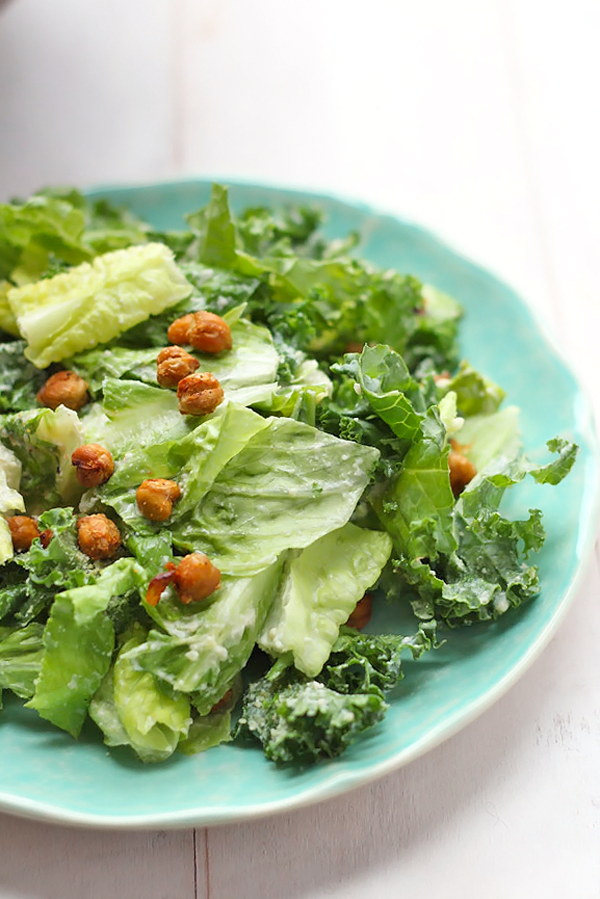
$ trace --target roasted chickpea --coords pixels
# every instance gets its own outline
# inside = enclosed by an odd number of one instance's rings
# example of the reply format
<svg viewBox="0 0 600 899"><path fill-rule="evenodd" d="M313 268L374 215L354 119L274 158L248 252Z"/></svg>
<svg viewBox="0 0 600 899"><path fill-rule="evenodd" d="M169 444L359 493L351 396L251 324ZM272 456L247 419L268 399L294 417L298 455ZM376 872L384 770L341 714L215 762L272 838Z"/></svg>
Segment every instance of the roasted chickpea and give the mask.
<svg viewBox="0 0 600 899"><path fill-rule="evenodd" d="M197 415L205 415L213 412L224 399L224 392L217 378L212 373L194 373L183 378L178 384L177 391L180 412L184 414Z"/></svg>
<svg viewBox="0 0 600 899"><path fill-rule="evenodd" d="M365 344L361 342L357 341L349 341L346 345L344 349L344 353L360 353L363 351Z"/></svg>
<svg viewBox="0 0 600 899"><path fill-rule="evenodd" d="M136 490L136 500L140 513L145 517L154 521L164 521L171 515L173 503L180 497L181 491L178 485L173 481L165 479L147 479Z"/></svg>
<svg viewBox="0 0 600 899"><path fill-rule="evenodd" d="M34 539L40 536L40 532L37 523L33 518L23 515L18 515L8 518L8 524L10 531L15 552L25 552L29 550Z"/></svg>
<svg viewBox="0 0 600 899"><path fill-rule="evenodd" d="M87 382L72 370L60 371L49 377L37 394L37 399L39 403L53 410L62 404L71 409L76 411L88 402L89 397L87 392L88 386Z"/></svg>
<svg viewBox="0 0 600 899"><path fill-rule="evenodd" d="M455 451L450 451L448 459L451 486L454 496L458 497L470 481L474 478L477 473L476 469L472 462L466 458L463 454Z"/></svg>
<svg viewBox="0 0 600 899"><path fill-rule="evenodd" d="M86 488L96 487L106 482L114 472L114 464L112 456L108 450L99 444L86 444L76 449L71 458L72 463L76 468L76 476L79 483Z"/></svg>
<svg viewBox="0 0 600 899"><path fill-rule="evenodd" d="M199 361L180 346L172 346L161 350L157 358L157 380L160 386L170 388L176 387L180 380L195 371L199 366Z"/></svg>
<svg viewBox="0 0 600 899"><path fill-rule="evenodd" d="M105 515L101 513L80 518L77 523L78 533L78 541L81 551L94 560L100 560L112 558L121 546L121 538L117 526Z"/></svg>
<svg viewBox="0 0 600 899"><path fill-rule="evenodd" d="M188 342L196 349L204 353L215 354L232 348L232 338L230 328L226 321L216 314L205 311L201 311L194 314L188 333Z"/></svg>
<svg viewBox="0 0 600 899"><path fill-rule="evenodd" d="M221 711L227 707L231 701L233 696L233 691L230 687L223 696L211 709L211 713Z"/></svg>
<svg viewBox="0 0 600 899"><path fill-rule="evenodd" d="M186 604L203 600L212 594L220 585L220 571L210 561L207 556L198 551L183 557L174 571L173 583L181 601Z"/></svg>
<svg viewBox="0 0 600 899"><path fill-rule="evenodd" d="M358 630L362 630L369 622L372 614L372 595L366 592L362 599L358 603L346 622L347 625Z"/></svg>
<svg viewBox="0 0 600 899"><path fill-rule="evenodd" d="M189 330L194 318L194 313L190 313L179 318L172 322L168 329L167 334L168 339L171 343L180 345L183 344L189 344Z"/></svg>

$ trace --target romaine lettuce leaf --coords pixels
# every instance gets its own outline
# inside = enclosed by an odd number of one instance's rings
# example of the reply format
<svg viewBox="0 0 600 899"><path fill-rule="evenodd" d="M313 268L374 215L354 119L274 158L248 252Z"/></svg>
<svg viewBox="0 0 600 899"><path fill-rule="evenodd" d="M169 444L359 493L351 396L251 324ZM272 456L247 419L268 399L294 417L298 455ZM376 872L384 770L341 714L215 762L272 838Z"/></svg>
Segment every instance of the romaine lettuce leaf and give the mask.
<svg viewBox="0 0 600 899"><path fill-rule="evenodd" d="M14 553L11 533L5 516L19 512L25 512L25 507L23 497L18 491L9 485L6 470L0 467L0 565L13 557ZM2 461L0 458L0 466Z"/></svg>
<svg viewBox="0 0 600 899"><path fill-rule="evenodd" d="M304 424L286 418L268 420L266 427L252 437L242 450L221 469L210 488L189 517L175 522L172 529L174 543L181 549L204 551L223 572L243 576L256 573L271 564L286 549L303 548L330 531L340 527L348 521L369 479L371 471L378 457L378 450L340 440Z"/></svg>
<svg viewBox="0 0 600 899"><path fill-rule="evenodd" d="M129 655L129 651L144 643L146 636L144 629L137 625L130 638L123 645L114 663L113 682L115 707L130 743L143 762L157 762L168 758L176 748L179 740L186 737L191 723L189 699L181 693L173 694L161 690L155 678L150 674L135 668Z"/></svg>
<svg viewBox="0 0 600 899"><path fill-rule="evenodd" d="M247 664L275 594L281 572L281 563L277 562L253 578L223 578L221 586L210 600L185 606L169 591L154 609L148 610L156 621L160 621L164 631L150 630L146 642L129 650L127 656L139 670L146 671L178 691L194 694L193 703L201 715L208 714L212 708L223 696L233 679Z"/></svg>
<svg viewBox="0 0 600 899"><path fill-rule="evenodd" d="M116 658L90 703L89 714L103 732L105 744L109 746L131 746L143 762L155 762L162 761L170 756L180 741L187 736L191 723L189 699L182 694L171 695L161 690L152 675L135 670L125 654L145 639L145 630L139 625L135 625L124 637Z"/></svg>
<svg viewBox="0 0 600 899"><path fill-rule="evenodd" d="M238 453L255 434L267 427L267 422L260 415L230 402L220 407L192 430L186 424L183 436L177 436L181 427L181 416L175 420L171 440L168 435L172 419L163 417L159 435L149 428L150 436L158 442L147 443L144 435L134 447L127 442L115 452L115 473L108 483L94 493L89 501L99 501L112 507L132 531L139 535L157 534L165 525L151 522L142 516L137 506L135 489L143 479L160 477L176 479L182 491L181 497L174 506L169 522L169 528L178 520L188 520L220 471L231 458ZM110 436L106 444L114 450L115 442ZM158 393L168 393L154 388L146 389Z"/></svg>
<svg viewBox="0 0 600 899"><path fill-rule="evenodd" d="M29 699L33 694L35 681L39 673L43 650L42 638L44 629L42 624L33 622L24 627L12 630L8 635L0 636L0 689L9 689L21 698Z"/></svg>
<svg viewBox="0 0 600 899"><path fill-rule="evenodd" d="M0 330L4 331L12 336L19 337L20 335L17 323L9 304L8 298L8 294L13 285L9 282L0 280Z"/></svg>
<svg viewBox="0 0 600 899"><path fill-rule="evenodd" d="M375 584L391 553L392 541L386 532L365 530L349 523L343 527L327 534L296 555L291 555L286 563L275 601L268 615L258 641L260 647L274 656L284 656L291 653L295 667L310 677L318 675L326 661L338 636L340 627L345 622L367 589Z"/></svg>
<svg viewBox="0 0 600 899"><path fill-rule="evenodd" d="M440 396L444 395L449 391L456 393L458 410L461 416L469 417L476 415L491 415L497 411L505 396L505 392L496 384L475 369L467 362L463 360L460 364L458 371L451 377L438 382L438 392Z"/></svg>
<svg viewBox="0 0 600 899"><path fill-rule="evenodd" d="M227 399L242 405L249 405L268 400L277 389L276 379L279 357L270 334L266 329L241 318L231 326L233 346L229 352L214 357L195 352L191 347L187 349L201 362L198 371L209 371L217 377L223 388ZM97 396L102 390L105 379L125 379L138 380L156 387L156 359L158 351L155 347L137 349L110 345L95 348L79 354L64 363L87 381L93 395Z"/></svg>
<svg viewBox="0 0 600 899"><path fill-rule="evenodd" d="M68 590L56 595L44 632L44 652L33 698L27 703L28 707L35 708L42 717L75 736L79 734L91 700L109 668L114 646L114 627L105 613L111 598L144 588L145 580L144 572L132 558L120 560L105 568L94 583Z"/></svg>
<svg viewBox="0 0 600 899"><path fill-rule="evenodd" d="M53 259L74 265L90 259L95 254L83 237L84 215L70 203L58 197L35 195L24 203L0 204L0 279L8 278L18 285L38 280L44 273Z"/></svg>
<svg viewBox="0 0 600 899"><path fill-rule="evenodd" d="M59 275L9 291L9 302L21 332L28 344L24 354L40 369L83 350L107 342L128 328L190 295L191 287L174 261L172 254L163 244L151 243L105 254Z"/></svg>
<svg viewBox="0 0 600 899"><path fill-rule="evenodd" d="M75 503L81 494L81 489L77 482L71 460L72 452L84 442L82 429L77 413L60 405L56 410L47 409L33 410L0 416L0 440L18 459L22 467L20 486L28 512L34 513L62 503Z"/></svg>

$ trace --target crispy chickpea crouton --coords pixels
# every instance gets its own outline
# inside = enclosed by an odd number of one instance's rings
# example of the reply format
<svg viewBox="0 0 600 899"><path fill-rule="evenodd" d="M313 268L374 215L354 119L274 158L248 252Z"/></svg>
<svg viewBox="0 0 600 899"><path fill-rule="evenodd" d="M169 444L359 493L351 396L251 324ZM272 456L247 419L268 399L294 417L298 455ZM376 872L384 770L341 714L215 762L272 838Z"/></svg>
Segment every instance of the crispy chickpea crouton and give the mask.
<svg viewBox="0 0 600 899"><path fill-rule="evenodd" d="M106 515L99 513L80 518L77 523L78 535L78 543L81 551L94 560L110 559L116 554L121 545L121 538L117 526Z"/></svg>
<svg viewBox="0 0 600 899"><path fill-rule="evenodd" d="M189 313L174 321L169 327L167 335L170 342L178 345L187 344L204 353L211 354L216 354L232 348L232 337L230 327L224 319L213 313L204 311Z"/></svg>
<svg viewBox="0 0 600 899"><path fill-rule="evenodd" d="M181 345L184 344L189 344L189 331L194 315L193 313L189 313L172 322L168 329L167 334L168 340L173 344Z"/></svg>
<svg viewBox="0 0 600 899"><path fill-rule="evenodd" d="M224 399L224 392L217 378L209 372L192 374L184 378L179 382L177 390L180 412L184 414L195 415L205 415L213 412Z"/></svg>
<svg viewBox="0 0 600 899"><path fill-rule="evenodd" d="M71 456L71 462L76 468L76 476L79 483L86 488L98 487L107 481L114 472L114 464L111 453L105 448L98 444L86 444L77 448Z"/></svg>
<svg viewBox="0 0 600 899"><path fill-rule="evenodd" d="M347 625L358 630L362 630L369 622L372 614L372 595L366 592L362 599L358 603L346 622Z"/></svg>
<svg viewBox="0 0 600 899"><path fill-rule="evenodd" d="M157 605L164 590L172 584L178 594L181 601L185 604L204 600L220 587L220 572L203 553L196 552L184 556L177 565L171 562L166 565L167 570L158 574L150 581L146 595L146 602L153 607Z"/></svg>
<svg viewBox="0 0 600 899"><path fill-rule="evenodd" d="M172 346L161 350L157 357L157 380L160 386L170 388L176 388L180 380L195 371L199 366L199 361L180 346Z"/></svg>
<svg viewBox="0 0 600 899"><path fill-rule="evenodd" d="M475 476L477 472L475 466L463 454L452 450L449 454L448 461L450 476L450 483L454 496L458 497L460 494Z"/></svg>
<svg viewBox="0 0 600 899"><path fill-rule="evenodd" d="M165 479L147 479L136 490L136 500L140 513L145 517L154 521L164 521L171 515L173 503L180 497L181 491L178 485L173 481Z"/></svg>
<svg viewBox="0 0 600 899"><path fill-rule="evenodd" d="M7 519L15 552L25 552L29 550L34 539L41 536L37 523L33 518L23 515L16 515Z"/></svg>
<svg viewBox="0 0 600 899"><path fill-rule="evenodd" d="M77 411L87 403L89 399L87 382L73 371L66 370L58 372L49 377L37 394L37 399L39 403L53 410L61 404L72 410Z"/></svg>
<svg viewBox="0 0 600 899"><path fill-rule="evenodd" d="M189 343L196 349L204 353L215 354L232 349L232 338L230 328L226 321L219 316L210 312L202 311L194 314L188 334Z"/></svg>

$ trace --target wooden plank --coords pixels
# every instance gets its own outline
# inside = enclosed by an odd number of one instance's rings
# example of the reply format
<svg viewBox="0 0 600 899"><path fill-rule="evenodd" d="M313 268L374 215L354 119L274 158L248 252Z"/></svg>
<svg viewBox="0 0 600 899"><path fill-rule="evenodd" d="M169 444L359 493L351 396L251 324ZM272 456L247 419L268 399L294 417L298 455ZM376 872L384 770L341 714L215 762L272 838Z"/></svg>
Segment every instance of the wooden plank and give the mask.
<svg viewBox="0 0 600 899"><path fill-rule="evenodd" d="M0 896L23 899L101 899L112 896L128 899L206 899L203 846L201 842L196 869L194 865L195 847L193 830L140 832L94 831L48 825L0 815L0 843L2 847L2 864L0 868Z"/></svg>

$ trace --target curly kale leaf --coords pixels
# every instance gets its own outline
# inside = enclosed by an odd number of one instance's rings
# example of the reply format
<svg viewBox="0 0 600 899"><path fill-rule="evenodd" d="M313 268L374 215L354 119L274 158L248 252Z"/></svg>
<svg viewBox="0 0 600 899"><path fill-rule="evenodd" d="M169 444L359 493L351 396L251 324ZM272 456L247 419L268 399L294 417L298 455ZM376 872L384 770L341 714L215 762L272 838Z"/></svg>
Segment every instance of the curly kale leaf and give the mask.
<svg viewBox="0 0 600 899"><path fill-rule="evenodd" d="M439 645L436 640L436 625L434 621L420 623L417 633L408 637L392 634L377 635L357 634L342 634L334 645L330 657L318 679L328 687L342 693L377 693L389 691L395 687L404 675L402 668L402 653L408 650L414 659L419 659L423 653Z"/></svg>
<svg viewBox="0 0 600 899"><path fill-rule="evenodd" d="M328 660L317 679L311 680L305 677L283 659L277 662L266 675L248 687L243 699L243 705L235 736L250 737L261 743L268 759L282 763L307 763L341 754L361 734L381 721L388 707L383 692L393 689L403 676L401 653L408 650L416 660L426 651L438 646L435 635L435 622L423 622L414 636L384 635L371 636L349 632L339 637Z"/></svg>
<svg viewBox="0 0 600 899"><path fill-rule="evenodd" d="M302 681L282 683L267 676L249 686L244 697L242 712L235 735L252 736L260 742L268 759L282 763L309 763L324 757L334 757L340 754L364 731L381 721L388 707L380 693L341 694L316 681Z"/></svg>

